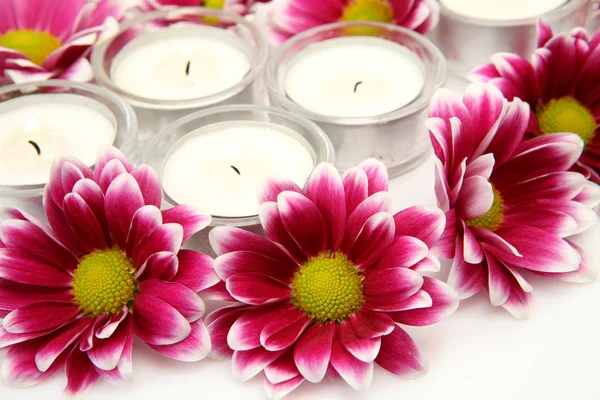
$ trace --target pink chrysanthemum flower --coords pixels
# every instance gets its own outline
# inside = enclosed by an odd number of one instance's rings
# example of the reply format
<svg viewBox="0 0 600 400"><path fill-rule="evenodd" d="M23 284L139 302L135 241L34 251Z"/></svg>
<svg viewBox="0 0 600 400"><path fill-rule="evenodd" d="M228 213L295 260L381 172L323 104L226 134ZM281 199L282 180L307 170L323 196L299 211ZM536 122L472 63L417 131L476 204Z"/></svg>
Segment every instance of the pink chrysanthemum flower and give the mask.
<svg viewBox="0 0 600 400"><path fill-rule="evenodd" d="M10 218L0 225L0 317L4 317L0 329L0 348L8 349L1 371L10 382L23 386L40 382L66 365L67 392L73 394L85 391L100 377L110 381L123 381L131 372L132 341L135 334L159 353L177 360L194 361L204 358L212 348L209 334L201 318L205 305L197 293L220 282L212 267L213 260L204 254L189 250L180 250L182 243L209 223L210 217L196 212L185 205L160 212L161 188L156 173L145 164L134 168L115 148L100 155L94 171L75 159L62 159L55 163L44 197L44 207L52 229L25 213L15 209L7 211Z"/></svg>
<svg viewBox="0 0 600 400"><path fill-rule="evenodd" d="M237 228L219 227L210 232L211 244L219 256L215 261L215 271L226 283L227 290L238 303L212 313L206 320L213 342L215 356L233 357L233 374L244 382L264 370L266 393L273 399L281 398L306 380L319 383L325 375L340 376L357 390L370 386L374 362L399 376L424 370L423 361L415 343L398 324L421 326L432 324L452 314L458 306L457 294L443 282L420 275L421 271L439 269L439 261L428 252L444 229L444 214L438 209L413 207L392 215L389 211L387 171L379 161L368 160L358 168L350 169L341 177L331 164L320 164L309 179L305 192L290 181L269 181L260 197L260 217L267 239Z"/></svg>
<svg viewBox="0 0 600 400"><path fill-rule="evenodd" d="M596 183L600 183L600 119L600 80L597 75L600 65L600 30L590 39L584 28L576 28L571 33L554 36L549 25L542 21L538 25L538 49L532 54L531 62L517 55L506 53L500 53L492 56L492 63L478 67L468 76L475 81L488 82L498 87L509 100L517 97L529 103L532 111L528 131L536 135L560 132L573 132L580 136L584 142L584 150L576 166L577 170L592 178Z"/></svg>
<svg viewBox="0 0 600 400"><path fill-rule="evenodd" d="M153 10L169 7L193 7L202 6L208 8L216 9L243 15L247 14L257 2L267 2L271 0L189 0L140 0L141 2L139 8L144 11Z"/></svg>
<svg viewBox="0 0 600 400"><path fill-rule="evenodd" d="M123 17L125 10L125 2L118 0L101 0L96 3L85 0L0 0L0 76L18 83L51 79L64 79L76 81L90 81L93 77L92 68L87 58L93 45L95 45L101 36L117 28L117 21Z"/></svg>
<svg viewBox="0 0 600 400"><path fill-rule="evenodd" d="M281 2L274 1L266 18L272 40L276 43L280 43L301 32L320 25L342 21L369 21L396 24L423 34L430 32L436 25L439 19L439 6L432 0L339 0L333 1L311 0L281 0Z"/></svg>
<svg viewBox="0 0 600 400"><path fill-rule="evenodd" d="M436 194L439 205L446 214L447 227L438 244L441 256L454 259L448 281L465 299L483 289L488 290L492 306L502 306L517 318L527 318L532 288L519 271L527 270L554 278L587 283L595 278L595 271L581 248L563 238L585 230L596 222L597 217L591 208L600 202L600 189L577 172L568 172L581 153L584 144L577 135L566 133L541 136L522 142L529 119L529 106L516 97L510 104L495 86L475 83L467 88L462 101L444 89L437 92L432 102L428 124L437 159Z"/></svg>

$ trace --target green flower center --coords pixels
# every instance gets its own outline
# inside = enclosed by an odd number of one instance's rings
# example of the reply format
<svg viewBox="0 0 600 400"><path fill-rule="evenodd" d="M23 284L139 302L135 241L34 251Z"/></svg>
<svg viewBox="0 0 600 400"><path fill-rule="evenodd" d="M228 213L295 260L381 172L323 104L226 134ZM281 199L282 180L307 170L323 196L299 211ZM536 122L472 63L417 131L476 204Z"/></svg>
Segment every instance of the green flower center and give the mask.
<svg viewBox="0 0 600 400"><path fill-rule="evenodd" d="M536 114L539 122L540 130L545 134L564 132L569 132L574 133L580 136L586 145L594 138L597 124L591 112L576 100L570 97L563 97L563 98L552 100L544 106L538 106Z"/></svg>
<svg viewBox="0 0 600 400"><path fill-rule="evenodd" d="M354 266L343 253L323 252L305 263L295 275L292 285L293 296L292 301L296 307L318 322L323 323L334 321L340 322L346 319L357 310L364 303L362 277Z"/></svg>
<svg viewBox="0 0 600 400"><path fill-rule="evenodd" d="M341 17L341 21L371 21L387 23L393 22L393 11L388 1L384 0L353 0L345 8Z"/></svg>
<svg viewBox="0 0 600 400"><path fill-rule="evenodd" d="M50 54L61 46L61 41L56 37L45 32L36 31L27 29L9 31L0 37L0 47L10 48L18 51L22 53L36 64L41 66Z"/></svg>
<svg viewBox="0 0 600 400"><path fill-rule="evenodd" d="M75 272L72 286L73 288L74 302L78 304L84 314L97 316L106 312L112 314L120 310L134 300L137 288L137 282L135 278L136 270L131 262L121 250L114 248L107 250L97 250L84 256L81 260Z"/></svg>
<svg viewBox="0 0 600 400"><path fill-rule="evenodd" d="M503 220L504 202L498 190L492 186L493 191L494 195L493 203L489 211L482 215L478 217L469 220L465 222L467 226L482 228L490 231L494 231L500 227Z"/></svg>

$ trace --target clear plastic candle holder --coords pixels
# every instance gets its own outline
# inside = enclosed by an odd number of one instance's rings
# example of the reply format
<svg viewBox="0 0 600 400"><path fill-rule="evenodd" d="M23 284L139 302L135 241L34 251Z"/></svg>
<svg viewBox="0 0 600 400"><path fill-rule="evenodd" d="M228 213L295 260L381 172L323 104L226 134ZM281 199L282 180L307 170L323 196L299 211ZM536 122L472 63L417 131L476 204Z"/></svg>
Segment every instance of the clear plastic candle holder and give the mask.
<svg viewBox="0 0 600 400"><path fill-rule="evenodd" d="M367 158L376 158L385 164L391 177L398 176L409 171L425 159L431 150L429 135L424 123L427 118L427 109L434 92L444 84L446 77L446 65L443 55L436 46L422 35L395 25L369 22L341 22L317 27L306 31L288 40L276 50L269 60L266 71L266 78L271 104L279 106L316 122L330 137L336 152L336 166L338 170L343 171L357 165ZM423 87L412 101L388 112L371 116L333 116L307 109L293 100L286 87L286 77L294 63L314 45L319 45L333 39L352 37L378 38L383 40L393 47L403 46L408 54L418 62L422 75Z"/></svg>
<svg viewBox="0 0 600 400"><path fill-rule="evenodd" d="M260 81L268 55L268 42L260 30L252 23L237 15L203 7L182 7L144 13L122 24L118 33L94 48L91 57L92 68L98 83L125 98L134 108L140 121L140 141L145 142L173 121L190 113L210 106L230 104L255 104ZM159 84L164 85L161 90L169 90L169 84L174 91L168 95L153 93L142 81L139 88L125 87L117 82L118 71L128 58L131 67L131 57L138 59L139 73L148 75L148 86L155 79L168 79ZM215 74L225 74L222 69L239 65L235 58L226 63L224 53L243 58L242 62L247 63L247 70L211 90L203 92L201 87L212 83L202 68L213 68ZM176 72L170 73L168 63L178 63L177 58L185 57L189 50L191 59L186 63L182 58ZM163 64L146 65L143 58L164 60ZM220 58L224 65L219 66L209 59L201 58L210 55ZM167 68L160 78L156 77L160 68ZM200 49L215 49L202 53ZM184 93L177 95L179 88ZM197 93L193 92L194 87L198 89Z"/></svg>
<svg viewBox="0 0 600 400"><path fill-rule="evenodd" d="M447 58L449 73L464 78L476 67L482 64L489 63L492 55L499 52L507 52L517 54L528 59L537 46L537 22L541 18L549 22L555 33L565 32L578 26L584 26L590 9L591 0L568 0L566 3L550 11L531 18L509 19L504 20L475 18L459 14L441 4L440 21L430 36Z"/></svg>
<svg viewBox="0 0 600 400"><path fill-rule="evenodd" d="M281 109L251 105L225 105L195 112L174 122L153 138L142 157L141 162L149 165L158 171L163 189L164 206L169 207L179 204L165 188L165 169L173 153L184 146L191 145L191 139L208 135L219 129L230 126L245 127L266 126L298 142L299 146L310 155L310 168L306 172L306 178L298 185L302 188L315 165L321 162L335 163L335 155L332 143L324 132L314 123L303 117ZM226 216L216 215L201 205L185 202L194 205L199 210L213 214L211 226L238 226L256 230L259 223L258 207L247 215ZM204 175L213 173L216 171L194 169L183 171L186 175L181 182L184 190L193 190L200 189L206 193L211 191L217 192L228 184L224 182L218 187L195 187ZM245 171L241 168L229 171L229 161L225 167L233 176L241 174L242 178ZM205 150L218 154L221 149L214 146ZM291 162L291 155L281 153L280 157ZM258 147L273 145L268 143L256 143ZM256 196L258 185L253 187L252 196ZM238 143L225 143L235 147ZM206 237L207 231L200 235Z"/></svg>
<svg viewBox="0 0 600 400"><path fill-rule="evenodd" d="M132 157L136 146L138 125L135 113L130 105L113 93L97 85L61 80L49 80L48 81L11 85L0 87L0 131L1 151L7 151L0 161L0 173L15 175L16 184L0 184L0 205L5 206L20 206L22 202L41 197L49 175L44 172L49 169L55 157L63 155L89 159L86 163L93 164L98 148L90 144L100 138L101 145L112 145L118 148L128 157ZM43 176L44 183L27 183L34 173L38 177ZM102 127L95 126L91 129L88 117L93 117ZM27 151L24 158L17 155L21 151ZM26 161L31 157L32 163ZM108 137L107 143L102 141Z"/></svg>

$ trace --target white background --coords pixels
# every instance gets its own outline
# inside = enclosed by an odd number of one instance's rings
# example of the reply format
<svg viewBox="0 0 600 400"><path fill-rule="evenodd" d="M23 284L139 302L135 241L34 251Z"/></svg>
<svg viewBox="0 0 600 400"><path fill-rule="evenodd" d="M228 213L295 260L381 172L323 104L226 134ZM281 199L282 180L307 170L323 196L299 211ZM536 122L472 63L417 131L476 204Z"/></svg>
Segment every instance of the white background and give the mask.
<svg viewBox="0 0 600 400"><path fill-rule="evenodd" d="M519 322L501 308L493 308L484 292L463 302L453 316L437 325L419 328L405 327L418 345L429 366L428 371L422 376L410 379L397 377L376 366L371 389L358 393L341 381L325 381L317 385L305 382L285 399L335 400L382 399L431 400L600 400L600 281L586 285L569 284L526 274L534 289L531 318ZM115 386L99 381L89 393L78 398L91 400L178 399L266 399L262 386L262 374L244 384L235 380L230 373L230 362L208 359L192 364L178 362L165 358L149 349L143 342L136 340L134 347L134 373L131 381L121 386ZM431 158L408 174L391 182L391 190L395 210L418 204L434 205L433 184L433 163ZM0 400L50 400L67 398L61 393L66 381L62 371L40 385L25 389L14 389L5 381L0 383ZM600 264L600 225L575 238L589 253L596 267ZM463 82L451 81L447 86L459 92L465 86ZM447 276L448 263L444 263L444 268L437 276L443 279Z"/></svg>

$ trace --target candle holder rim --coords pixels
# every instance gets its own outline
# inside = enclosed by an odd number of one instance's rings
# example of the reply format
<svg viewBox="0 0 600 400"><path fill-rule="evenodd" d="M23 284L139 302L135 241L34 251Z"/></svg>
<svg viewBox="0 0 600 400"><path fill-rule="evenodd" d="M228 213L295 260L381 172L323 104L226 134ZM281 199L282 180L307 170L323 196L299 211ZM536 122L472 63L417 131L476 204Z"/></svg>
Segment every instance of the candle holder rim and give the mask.
<svg viewBox="0 0 600 400"><path fill-rule="evenodd" d="M125 155L131 157L137 140L138 128L138 122L133 108L126 102L116 94L105 88L88 82L81 82L58 79L51 79L42 81L34 81L23 83L0 86L0 95L10 92L23 89L28 89L33 86L38 87L67 87L90 92L109 100L112 104L116 106L124 120L124 130L128 135L123 144L119 148ZM38 197L42 195L47 183L42 184L22 185L0 185L0 196L4 196L10 198L29 198ZM92 164L89 168L93 168L96 164Z"/></svg>
<svg viewBox="0 0 600 400"><path fill-rule="evenodd" d="M182 110L209 106L234 95L250 85L260 76L268 60L269 54L269 46L267 38L255 24L236 14L220 10L203 7L176 7L144 13L122 23L118 32L93 48L90 58L95 78L98 83L142 108L151 109L167 109L171 110L178 109ZM138 25L146 23L156 19L165 18L176 14L187 15L201 12L205 15L223 16L248 29L258 45L258 61L240 81L235 85L219 92L206 96L183 100L159 100L137 95L122 89L114 84L109 75L103 68L103 63L106 51L111 43L126 30Z"/></svg>
<svg viewBox="0 0 600 400"><path fill-rule="evenodd" d="M309 127L325 145L326 158L324 161L335 165L335 152L333 144L325 132L315 123L307 118L284 109L270 106L266 106L246 104L237 104L212 107L195 112L180 118L171 123L156 135L152 139L140 159L140 164L148 164L155 147L157 146L161 139L170 134L177 128L198 118L220 113L246 111L257 111L278 114L299 124ZM211 221L210 226L235 226L240 227L261 224L257 213L256 215L230 217L224 216L211 215ZM163 189L163 199L167 200L170 204L175 205L180 204L171 198ZM162 171L157 172L162 176Z"/></svg>
<svg viewBox="0 0 600 400"><path fill-rule="evenodd" d="M590 0L568 0L566 3L554 9L548 11L537 16L514 19L490 19L467 16L456 12L447 7L439 1L440 12L442 16L450 18L454 20L472 25L491 27L506 27L523 26L536 24L540 18L549 19L553 19L562 17L573 12Z"/></svg>
<svg viewBox="0 0 600 400"><path fill-rule="evenodd" d="M277 95L279 101L289 110L302 115L312 120L325 123L331 123L341 125L376 125L399 119L415 113L429 106L433 94L444 85L447 78L447 71L446 60L440 49L430 40L424 36L411 30L397 25L370 21L345 21L321 25L299 33L285 42L274 51L270 58L266 68L266 81L269 92ZM285 88L281 89L277 83L276 72L276 67L283 54L296 43L309 37L324 31L355 26L379 27L405 34L415 40L434 56L436 66L435 77L435 84L427 91L421 91L417 97L408 104L398 109L380 115L363 117L342 117L326 115L309 110L297 104L286 95Z"/></svg>

